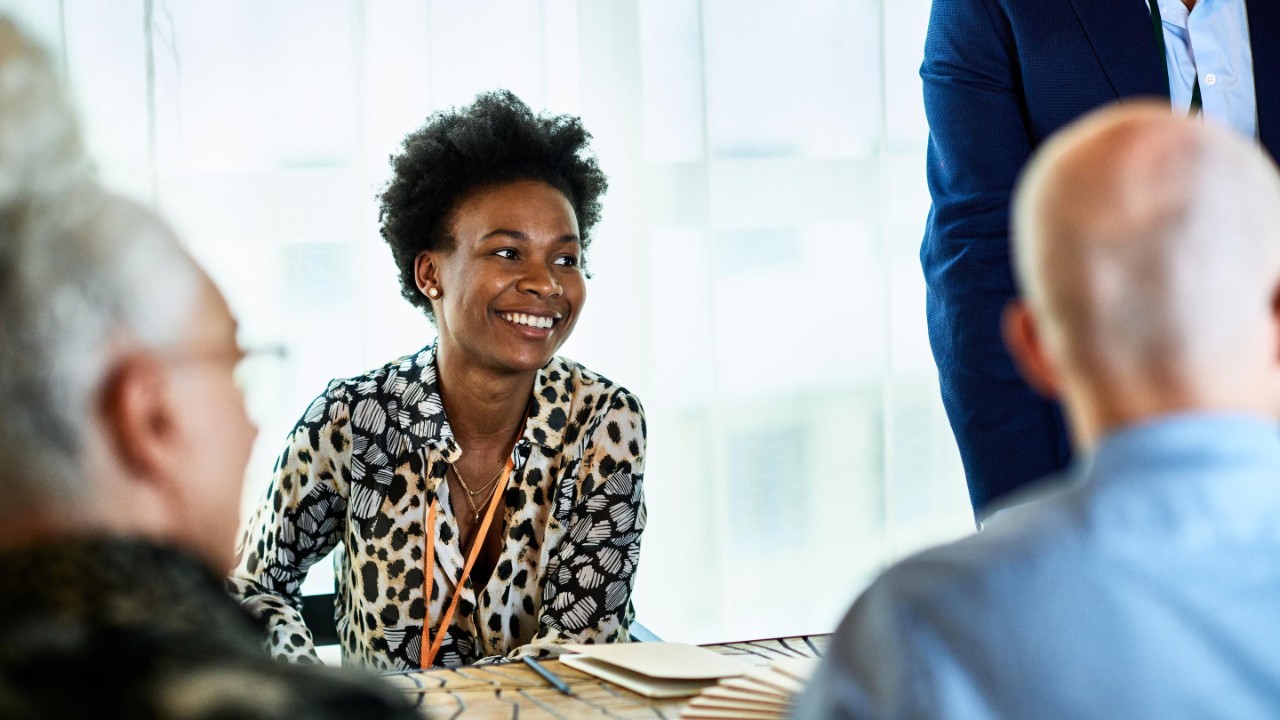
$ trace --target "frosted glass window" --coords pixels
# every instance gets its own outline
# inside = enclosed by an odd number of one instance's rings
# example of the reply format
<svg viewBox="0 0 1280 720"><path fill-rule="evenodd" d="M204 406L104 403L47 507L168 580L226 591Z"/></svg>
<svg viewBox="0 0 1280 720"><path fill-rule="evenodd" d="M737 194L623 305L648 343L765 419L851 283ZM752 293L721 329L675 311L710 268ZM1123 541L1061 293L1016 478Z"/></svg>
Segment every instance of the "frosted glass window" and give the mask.
<svg viewBox="0 0 1280 720"><path fill-rule="evenodd" d="M34 30L65 67L103 177L112 187L158 205L227 294L250 342L287 345L289 356L258 411L262 431L247 475L246 511L256 503L285 434L329 379L362 372L432 342L432 325L401 298L395 270L378 232L376 194L388 178L388 155L433 112L468 102L479 92L506 87L539 109L582 115L611 186L589 258L593 275L582 320L563 353L635 391L646 406L649 430L646 482L649 516L635 599L641 621L665 638L701 642L830 630L857 592L891 559L973 529L963 479L941 406L926 334L918 249L928 202L924 178L925 124L918 73L929 0L278 0L120 0L0 0L0 9ZM306 583L312 593L333 587L324 562Z"/></svg>

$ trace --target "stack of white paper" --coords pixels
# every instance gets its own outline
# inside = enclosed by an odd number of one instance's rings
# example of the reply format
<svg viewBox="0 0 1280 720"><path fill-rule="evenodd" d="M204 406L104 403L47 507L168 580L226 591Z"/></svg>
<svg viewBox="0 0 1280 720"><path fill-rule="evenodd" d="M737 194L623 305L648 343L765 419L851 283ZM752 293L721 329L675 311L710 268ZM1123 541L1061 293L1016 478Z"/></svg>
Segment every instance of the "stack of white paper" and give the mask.
<svg viewBox="0 0 1280 720"><path fill-rule="evenodd" d="M593 645L570 645L565 648L573 654L560 655L559 660L563 664L650 698L667 698L691 696L720 679L737 677L751 671L751 667L740 661L704 648L680 643L620 643Z"/></svg>
<svg viewBox="0 0 1280 720"><path fill-rule="evenodd" d="M718 684L706 687L692 699L679 717L693 719L773 720L785 718L795 695L800 691L817 666L818 660L808 658L781 659L765 667L752 668L744 672L740 677L721 679Z"/></svg>

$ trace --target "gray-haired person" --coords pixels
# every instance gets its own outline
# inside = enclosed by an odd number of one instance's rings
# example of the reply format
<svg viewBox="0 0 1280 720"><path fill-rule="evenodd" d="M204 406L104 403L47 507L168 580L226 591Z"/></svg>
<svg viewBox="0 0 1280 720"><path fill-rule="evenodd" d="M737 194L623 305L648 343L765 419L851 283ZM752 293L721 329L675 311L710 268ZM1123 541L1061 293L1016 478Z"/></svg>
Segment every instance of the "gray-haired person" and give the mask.
<svg viewBox="0 0 1280 720"><path fill-rule="evenodd" d="M245 354L236 341L236 324L223 297L158 217L141 207L98 189L87 166L73 116L44 54L6 21L0 20L0 397L5 401L0 417L0 718L409 718L415 715L395 692L367 676L274 663L264 652L258 627L223 590L222 577L231 566L244 470L255 433L231 373Z"/></svg>

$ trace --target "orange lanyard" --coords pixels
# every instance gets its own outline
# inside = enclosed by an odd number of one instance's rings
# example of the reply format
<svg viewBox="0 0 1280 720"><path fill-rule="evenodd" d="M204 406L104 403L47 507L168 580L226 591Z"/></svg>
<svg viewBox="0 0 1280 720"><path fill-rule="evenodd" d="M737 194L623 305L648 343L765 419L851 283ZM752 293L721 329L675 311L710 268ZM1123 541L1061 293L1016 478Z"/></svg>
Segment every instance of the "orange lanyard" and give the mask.
<svg viewBox="0 0 1280 720"><path fill-rule="evenodd" d="M426 542L426 570L424 574L424 605L425 609L422 650L420 657L420 668L425 669L431 668L459 603L462 586L467 580L485 540L496 509L508 483L513 467L513 457L508 457L499 482L490 499L486 512L467 559L460 580L456 583L452 599L438 627L435 641L431 641L430 607L435 565L434 538ZM434 498L427 513L427 532L434 533L438 503Z"/></svg>

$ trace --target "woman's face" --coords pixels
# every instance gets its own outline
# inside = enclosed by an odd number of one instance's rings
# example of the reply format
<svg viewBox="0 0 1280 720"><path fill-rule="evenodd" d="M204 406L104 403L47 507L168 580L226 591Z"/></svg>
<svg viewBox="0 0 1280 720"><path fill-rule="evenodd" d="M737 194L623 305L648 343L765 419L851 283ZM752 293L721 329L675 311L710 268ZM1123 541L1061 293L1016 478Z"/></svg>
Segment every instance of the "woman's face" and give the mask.
<svg viewBox="0 0 1280 720"><path fill-rule="evenodd" d="M581 251L576 214L563 193L541 181L518 181L478 190L459 201L450 224L454 245L448 252L424 252L417 260L416 271L419 289L430 297L431 287L439 290L439 297L432 300L442 350L454 358L497 372L530 372L543 367L571 334L585 299L585 282L579 266Z"/></svg>

